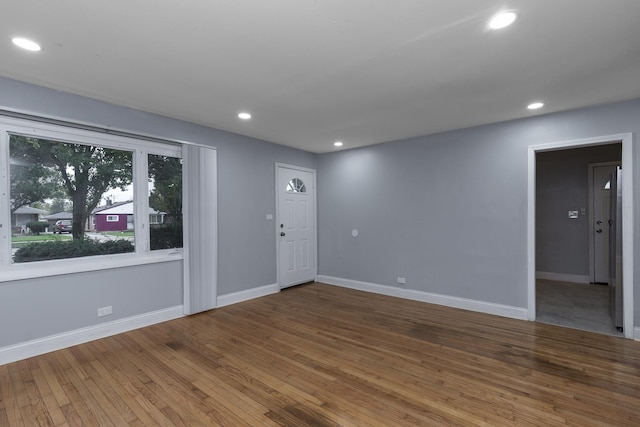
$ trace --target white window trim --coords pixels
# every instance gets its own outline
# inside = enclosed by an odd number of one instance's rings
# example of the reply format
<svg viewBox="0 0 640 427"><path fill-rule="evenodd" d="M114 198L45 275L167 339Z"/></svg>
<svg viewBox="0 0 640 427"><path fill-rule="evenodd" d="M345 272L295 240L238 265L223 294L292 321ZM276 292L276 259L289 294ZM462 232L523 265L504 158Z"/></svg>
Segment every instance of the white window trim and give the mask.
<svg viewBox="0 0 640 427"><path fill-rule="evenodd" d="M60 260L40 261L26 263L12 264L10 268L5 269L0 277L0 283L18 280L30 279L95 271L175 261L181 261L183 258L182 248L168 250L157 250L141 256L132 256L132 253L70 258ZM70 263L70 260L75 262Z"/></svg>
<svg viewBox="0 0 640 427"><path fill-rule="evenodd" d="M119 215L106 215L106 222L119 222Z"/></svg>
<svg viewBox="0 0 640 427"><path fill-rule="evenodd" d="M0 283L9 281L51 276L163 262L169 262L183 259L183 248L150 251L148 233L143 232L149 228L147 186L147 156L151 154L182 158L182 145L169 142L164 143L131 137L69 127L59 124L54 124L18 118L0 116L0 194L4 193L7 198L10 193L9 160L9 142L8 135L12 133L64 142L95 145L133 152L134 200L134 213L140 220L135 229L135 253L130 253L77 258L80 262L68 262L76 258L22 263L11 263L11 226L0 226ZM9 208L0 208L0 224L10 224L11 218Z"/></svg>

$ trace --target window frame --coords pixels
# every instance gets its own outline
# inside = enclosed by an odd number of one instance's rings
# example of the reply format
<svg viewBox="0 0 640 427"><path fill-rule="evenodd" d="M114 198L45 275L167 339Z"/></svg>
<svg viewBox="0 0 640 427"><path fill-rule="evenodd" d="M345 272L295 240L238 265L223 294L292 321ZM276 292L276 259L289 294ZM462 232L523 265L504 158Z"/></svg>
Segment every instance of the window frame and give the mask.
<svg viewBox="0 0 640 427"><path fill-rule="evenodd" d="M0 115L0 195L4 194L6 198L0 199L0 282L115 268L161 262L169 262L183 259L182 248L149 251L148 187L148 170L147 156L151 154L182 158L182 144L174 142L155 140L144 136L115 134L99 128L86 129L64 124L52 123ZM97 146L131 152L133 157L133 182L135 226L135 248L134 253L94 256L57 260L37 261L26 263L12 263L11 258L11 218L10 208L9 134L17 134L35 138L46 139L63 142ZM69 263L70 259L82 261Z"/></svg>

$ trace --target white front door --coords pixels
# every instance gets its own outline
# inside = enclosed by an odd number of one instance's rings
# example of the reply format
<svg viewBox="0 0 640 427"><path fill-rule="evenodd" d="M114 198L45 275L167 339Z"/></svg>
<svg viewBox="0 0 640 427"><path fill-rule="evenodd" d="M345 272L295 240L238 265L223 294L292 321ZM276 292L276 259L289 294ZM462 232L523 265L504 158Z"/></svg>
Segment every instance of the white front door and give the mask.
<svg viewBox="0 0 640 427"><path fill-rule="evenodd" d="M277 234L279 253L278 282L281 289L286 287L315 280L316 274L316 236L315 185L315 171L308 169L285 165L276 165L278 209L277 218Z"/></svg>
<svg viewBox="0 0 640 427"><path fill-rule="evenodd" d="M591 233L593 234L593 238L594 246L592 263L594 276L592 280L596 283L608 283L609 279L609 231L611 186L610 181L611 175L616 172L616 166L593 166L593 172L592 193L593 197Z"/></svg>

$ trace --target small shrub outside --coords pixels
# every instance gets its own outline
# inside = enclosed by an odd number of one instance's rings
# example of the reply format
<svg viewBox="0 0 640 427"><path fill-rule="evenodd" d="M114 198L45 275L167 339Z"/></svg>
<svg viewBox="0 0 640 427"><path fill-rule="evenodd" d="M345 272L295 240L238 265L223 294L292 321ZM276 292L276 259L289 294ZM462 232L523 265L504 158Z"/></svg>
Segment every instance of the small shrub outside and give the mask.
<svg viewBox="0 0 640 427"><path fill-rule="evenodd" d="M38 235L42 232L44 232L46 228L50 226L49 222L45 221L31 221L26 224L26 226L30 229L32 234Z"/></svg>
<svg viewBox="0 0 640 427"><path fill-rule="evenodd" d="M182 224L170 224L150 228L150 246L151 250L182 248L183 246L183 229Z"/></svg>
<svg viewBox="0 0 640 427"><path fill-rule="evenodd" d="M16 252L14 256L14 263L60 259L84 257L88 256L116 254L134 252L134 246L132 242L123 239L101 242L88 239L84 240L58 241L35 242L20 248Z"/></svg>

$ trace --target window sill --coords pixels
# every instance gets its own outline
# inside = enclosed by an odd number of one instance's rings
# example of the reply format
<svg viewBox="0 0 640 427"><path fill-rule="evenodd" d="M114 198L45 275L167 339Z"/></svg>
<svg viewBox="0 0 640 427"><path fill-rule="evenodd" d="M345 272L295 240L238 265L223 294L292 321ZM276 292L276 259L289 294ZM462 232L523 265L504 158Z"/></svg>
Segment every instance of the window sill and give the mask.
<svg viewBox="0 0 640 427"><path fill-rule="evenodd" d="M13 264L0 274L0 282L6 282L78 273L104 270L159 263L178 261L183 260L183 254L182 249L175 249L171 250L163 250L142 254L121 254L90 257L70 258L61 260L39 261L27 263Z"/></svg>

